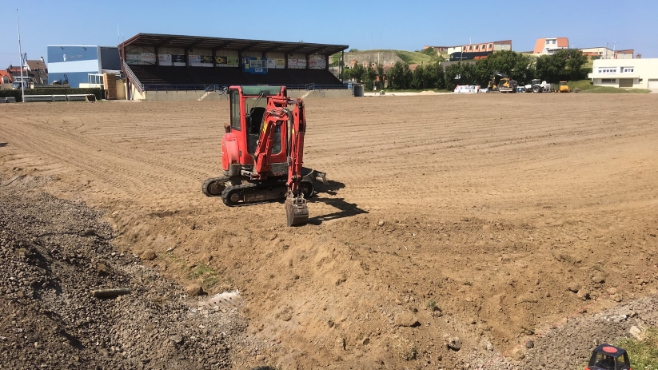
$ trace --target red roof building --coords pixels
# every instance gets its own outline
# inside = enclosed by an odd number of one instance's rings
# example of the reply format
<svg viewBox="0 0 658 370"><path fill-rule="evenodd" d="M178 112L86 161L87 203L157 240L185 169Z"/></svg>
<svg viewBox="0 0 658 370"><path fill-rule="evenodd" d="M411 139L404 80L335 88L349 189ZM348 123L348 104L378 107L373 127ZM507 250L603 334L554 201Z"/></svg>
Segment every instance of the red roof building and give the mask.
<svg viewBox="0 0 658 370"><path fill-rule="evenodd" d="M550 37L548 38L543 38L537 39L534 50L533 49L533 54L552 54L556 51L562 49L569 49L569 41L567 37Z"/></svg>
<svg viewBox="0 0 658 370"><path fill-rule="evenodd" d="M14 81L13 80L10 73L6 70L0 70L0 84L10 84Z"/></svg>

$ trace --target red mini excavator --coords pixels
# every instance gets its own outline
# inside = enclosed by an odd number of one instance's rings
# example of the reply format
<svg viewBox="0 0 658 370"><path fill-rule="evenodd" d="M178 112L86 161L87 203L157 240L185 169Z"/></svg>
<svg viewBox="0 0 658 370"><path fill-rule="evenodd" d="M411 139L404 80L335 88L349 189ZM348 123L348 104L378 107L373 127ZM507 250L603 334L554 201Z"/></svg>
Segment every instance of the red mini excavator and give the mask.
<svg viewBox="0 0 658 370"><path fill-rule="evenodd" d="M301 99L292 100L288 98L285 86L231 86L228 90L230 102L230 122L225 125L225 132L222 142L222 162L223 176L208 179L203 183L202 190L208 196L220 196L227 206L237 206L257 202L285 198L285 206L288 226L307 224L309 215L306 201L314 192L313 180L326 183L326 174L302 167L303 159L304 137L306 126L304 104Z"/></svg>

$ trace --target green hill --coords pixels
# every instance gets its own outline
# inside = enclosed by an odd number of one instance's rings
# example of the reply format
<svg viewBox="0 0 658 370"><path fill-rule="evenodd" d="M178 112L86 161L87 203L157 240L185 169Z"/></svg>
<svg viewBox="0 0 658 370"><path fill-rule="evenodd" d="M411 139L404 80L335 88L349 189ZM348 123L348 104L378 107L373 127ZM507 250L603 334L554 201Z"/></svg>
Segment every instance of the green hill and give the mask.
<svg viewBox="0 0 658 370"><path fill-rule="evenodd" d="M362 62L366 61L372 63L379 63L383 65L392 65L399 61L408 64L415 64L428 63L438 59L437 55L430 51L424 51L420 52L416 51L392 50L381 49L379 50L362 50L352 49L344 54L345 63L349 65L353 61ZM337 66L340 59L341 54L335 54L331 56L330 62L332 66Z"/></svg>

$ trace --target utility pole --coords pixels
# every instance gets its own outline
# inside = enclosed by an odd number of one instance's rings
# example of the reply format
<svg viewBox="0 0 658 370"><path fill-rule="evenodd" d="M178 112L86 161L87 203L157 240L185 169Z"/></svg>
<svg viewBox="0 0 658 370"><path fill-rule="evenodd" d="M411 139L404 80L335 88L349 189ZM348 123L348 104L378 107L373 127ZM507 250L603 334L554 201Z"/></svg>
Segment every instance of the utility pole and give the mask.
<svg viewBox="0 0 658 370"><path fill-rule="evenodd" d="M615 55L616 51L616 41L613 41L613 58L616 59Z"/></svg>
<svg viewBox="0 0 658 370"><path fill-rule="evenodd" d="M20 37L20 36L19 13L17 8L17 24L18 36L19 52L21 63L20 67L21 79L21 87L22 99L21 99L23 103L25 102L24 85L25 81L23 77L23 67L24 61L21 44Z"/></svg>

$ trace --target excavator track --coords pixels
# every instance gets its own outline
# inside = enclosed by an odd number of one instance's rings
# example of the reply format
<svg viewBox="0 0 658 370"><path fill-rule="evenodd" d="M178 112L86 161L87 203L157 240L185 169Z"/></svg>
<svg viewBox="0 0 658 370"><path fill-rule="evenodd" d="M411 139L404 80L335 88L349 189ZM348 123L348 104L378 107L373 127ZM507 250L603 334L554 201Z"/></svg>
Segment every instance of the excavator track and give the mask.
<svg viewBox="0 0 658 370"><path fill-rule="evenodd" d="M287 189L285 184L266 184L249 183L227 187L221 194L223 203L230 207L248 205L246 204L275 200L284 198Z"/></svg>
<svg viewBox="0 0 658 370"><path fill-rule="evenodd" d="M249 205L247 204L285 199L288 190L285 182L279 181L271 181L273 182L253 183L248 183L239 185L229 186L224 189L221 194L222 200L224 204L231 207ZM312 196L314 190L312 182L303 181L300 187L305 198Z"/></svg>
<svg viewBox="0 0 658 370"><path fill-rule="evenodd" d="M204 181L202 186L202 190L205 195L210 197L213 196L221 196L226 187L225 182L230 179L224 175L220 177L210 178Z"/></svg>
<svg viewBox="0 0 658 370"><path fill-rule="evenodd" d="M287 188L284 180L280 179L261 182L246 182L246 179L237 179L224 176L210 178L204 181L202 185L202 190L205 195L209 197L221 196L224 203L229 206L239 206L266 201L285 199ZM301 191L306 199L310 198L314 192L314 188L313 183L309 180L301 182L300 187ZM232 183L237 185L230 185Z"/></svg>

